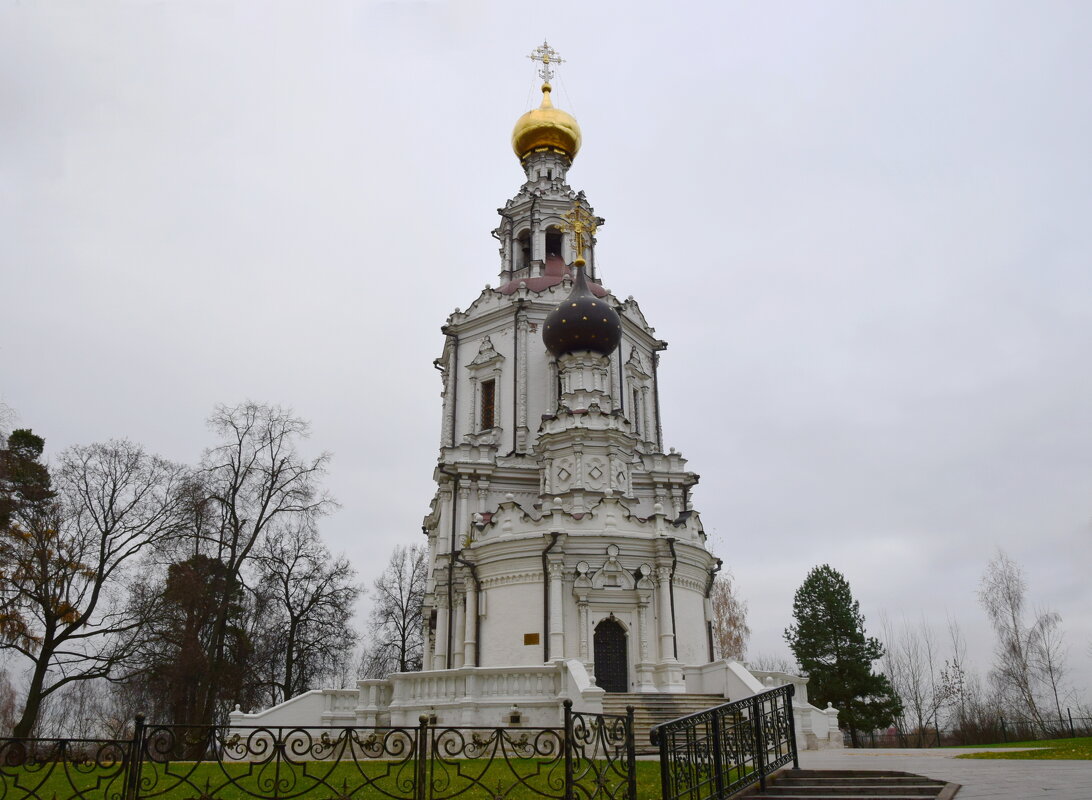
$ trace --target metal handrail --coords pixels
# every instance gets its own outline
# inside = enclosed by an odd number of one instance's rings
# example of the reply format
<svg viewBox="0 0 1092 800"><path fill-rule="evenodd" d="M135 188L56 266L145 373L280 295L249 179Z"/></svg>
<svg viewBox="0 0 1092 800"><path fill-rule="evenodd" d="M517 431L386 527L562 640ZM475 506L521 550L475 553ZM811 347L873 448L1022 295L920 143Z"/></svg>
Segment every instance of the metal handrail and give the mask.
<svg viewBox="0 0 1092 800"><path fill-rule="evenodd" d="M650 740L660 753L661 789L663 800L722 800L755 783L764 790L767 776L791 762L795 769L799 767L792 702L796 687L788 684L744 699L733 701L669 721L653 727L650 732Z"/></svg>

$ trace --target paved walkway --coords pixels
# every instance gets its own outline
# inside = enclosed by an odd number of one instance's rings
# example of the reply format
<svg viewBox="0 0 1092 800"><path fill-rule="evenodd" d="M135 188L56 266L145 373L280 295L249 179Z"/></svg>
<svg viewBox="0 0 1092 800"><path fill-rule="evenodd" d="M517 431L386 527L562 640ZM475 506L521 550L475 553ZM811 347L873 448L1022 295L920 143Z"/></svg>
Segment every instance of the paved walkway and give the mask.
<svg viewBox="0 0 1092 800"><path fill-rule="evenodd" d="M1003 760L956 759L955 755L983 750L972 748L946 749L854 749L800 752L800 767L811 769L899 770L962 785L955 800L969 800L973 798L996 798L1000 800L1025 800L1032 798L1048 797L1054 800L1092 800L1092 760Z"/></svg>

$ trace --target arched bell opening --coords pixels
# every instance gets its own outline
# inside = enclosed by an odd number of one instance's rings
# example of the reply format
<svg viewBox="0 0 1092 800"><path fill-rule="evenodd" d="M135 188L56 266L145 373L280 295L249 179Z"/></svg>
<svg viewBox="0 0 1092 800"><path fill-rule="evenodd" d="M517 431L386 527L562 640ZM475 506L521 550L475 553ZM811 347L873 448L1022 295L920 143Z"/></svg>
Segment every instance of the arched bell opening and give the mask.
<svg viewBox="0 0 1092 800"><path fill-rule="evenodd" d="M525 229L518 233L514 240L513 257L513 272L519 272L528 268L531 260L531 235L529 229Z"/></svg>
<svg viewBox="0 0 1092 800"><path fill-rule="evenodd" d="M629 688L627 637L626 629L612 614L596 625L593 638L594 656L594 672L597 685L607 692L627 692Z"/></svg>
<svg viewBox="0 0 1092 800"><path fill-rule="evenodd" d="M564 237L562 231L556 226L547 227L545 238L546 258L555 257L562 258Z"/></svg>

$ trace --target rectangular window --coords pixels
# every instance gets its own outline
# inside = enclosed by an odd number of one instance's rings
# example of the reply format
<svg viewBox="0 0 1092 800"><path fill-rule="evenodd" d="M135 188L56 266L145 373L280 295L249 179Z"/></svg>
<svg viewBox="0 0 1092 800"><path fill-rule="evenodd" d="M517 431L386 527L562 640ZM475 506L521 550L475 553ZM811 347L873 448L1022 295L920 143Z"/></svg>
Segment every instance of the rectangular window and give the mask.
<svg viewBox="0 0 1092 800"><path fill-rule="evenodd" d="M496 385L495 380L488 380L481 383L481 403L480 430L488 430L494 428L495 418L495 401Z"/></svg>
<svg viewBox="0 0 1092 800"><path fill-rule="evenodd" d="M634 430L634 433L639 435L641 426L640 415L640 390L637 388L633 388L633 407L631 412Z"/></svg>

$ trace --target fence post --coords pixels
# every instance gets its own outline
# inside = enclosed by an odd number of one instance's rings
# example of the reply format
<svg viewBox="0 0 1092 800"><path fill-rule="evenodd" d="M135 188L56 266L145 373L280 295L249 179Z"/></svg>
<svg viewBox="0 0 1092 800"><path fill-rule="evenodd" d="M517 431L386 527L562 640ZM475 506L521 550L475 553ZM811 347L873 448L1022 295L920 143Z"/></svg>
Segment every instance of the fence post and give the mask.
<svg viewBox="0 0 1092 800"><path fill-rule="evenodd" d="M627 721L626 745L627 755L628 785L628 800L636 800L637 790L636 765L635 738L635 730L634 726L635 718L635 709L633 705L627 705L626 709Z"/></svg>
<svg viewBox="0 0 1092 800"><path fill-rule="evenodd" d="M722 761L722 731L720 723L720 716L716 710L711 711L711 724L712 728L711 735L712 741L715 797L719 798L724 797L723 764Z"/></svg>
<svg viewBox="0 0 1092 800"><path fill-rule="evenodd" d="M1005 722L1003 715L1000 718L1001 735L1002 737L1002 743L1007 742L1007 736Z"/></svg>
<svg viewBox="0 0 1092 800"><path fill-rule="evenodd" d="M415 800L426 800L428 794L427 789L427 769L429 750L428 734L429 716L422 713L419 717L419 725L416 733L415 752L415 775L414 796Z"/></svg>
<svg viewBox="0 0 1092 800"><path fill-rule="evenodd" d="M672 800L673 796L671 792L671 767L667 737L657 725L650 730L650 740L653 745L658 747L661 779L661 800Z"/></svg>
<svg viewBox="0 0 1092 800"><path fill-rule="evenodd" d="M125 800L136 800L139 793L144 746L145 730L145 718L143 714L137 714L135 718L133 736L128 746L127 759L125 774L125 781L123 793Z"/></svg>
<svg viewBox="0 0 1092 800"><path fill-rule="evenodd" d="M574 800L572 751L574 746L573 738L572 699L565 699L563 703L564 711L564 749L565 761L564 768L565 772L564 777L565 783L564 794L565 800Z"/></svg>
<svg viewBox="0 0 1092 800"><path fill-rule="evenodd" d="M1071 709L1067 706L1067 716L1068 716L1071 738L1076 738L1075 733L1071 711Z"/></svg>
<svg viewBox="0 0 1092 800"><path fill-rule="evenodd" d="M791 683L787 685L787 694L785 697L785 701L787 708L787 715L791 750L793 759L793 769L799 769L798 747L797 744L795 726L795 715L792 701L795 694L795 685Z"/></svg>
<svg viewBox="0 0 1092 800"><path fill-rule="evenodd" d="M756 696L756 700L752 703L752 713L755 737L755 753L756 767L759 773L760 790L764 792L766 788L766 750L764 738L762 716L762 700Z"/></svg>

